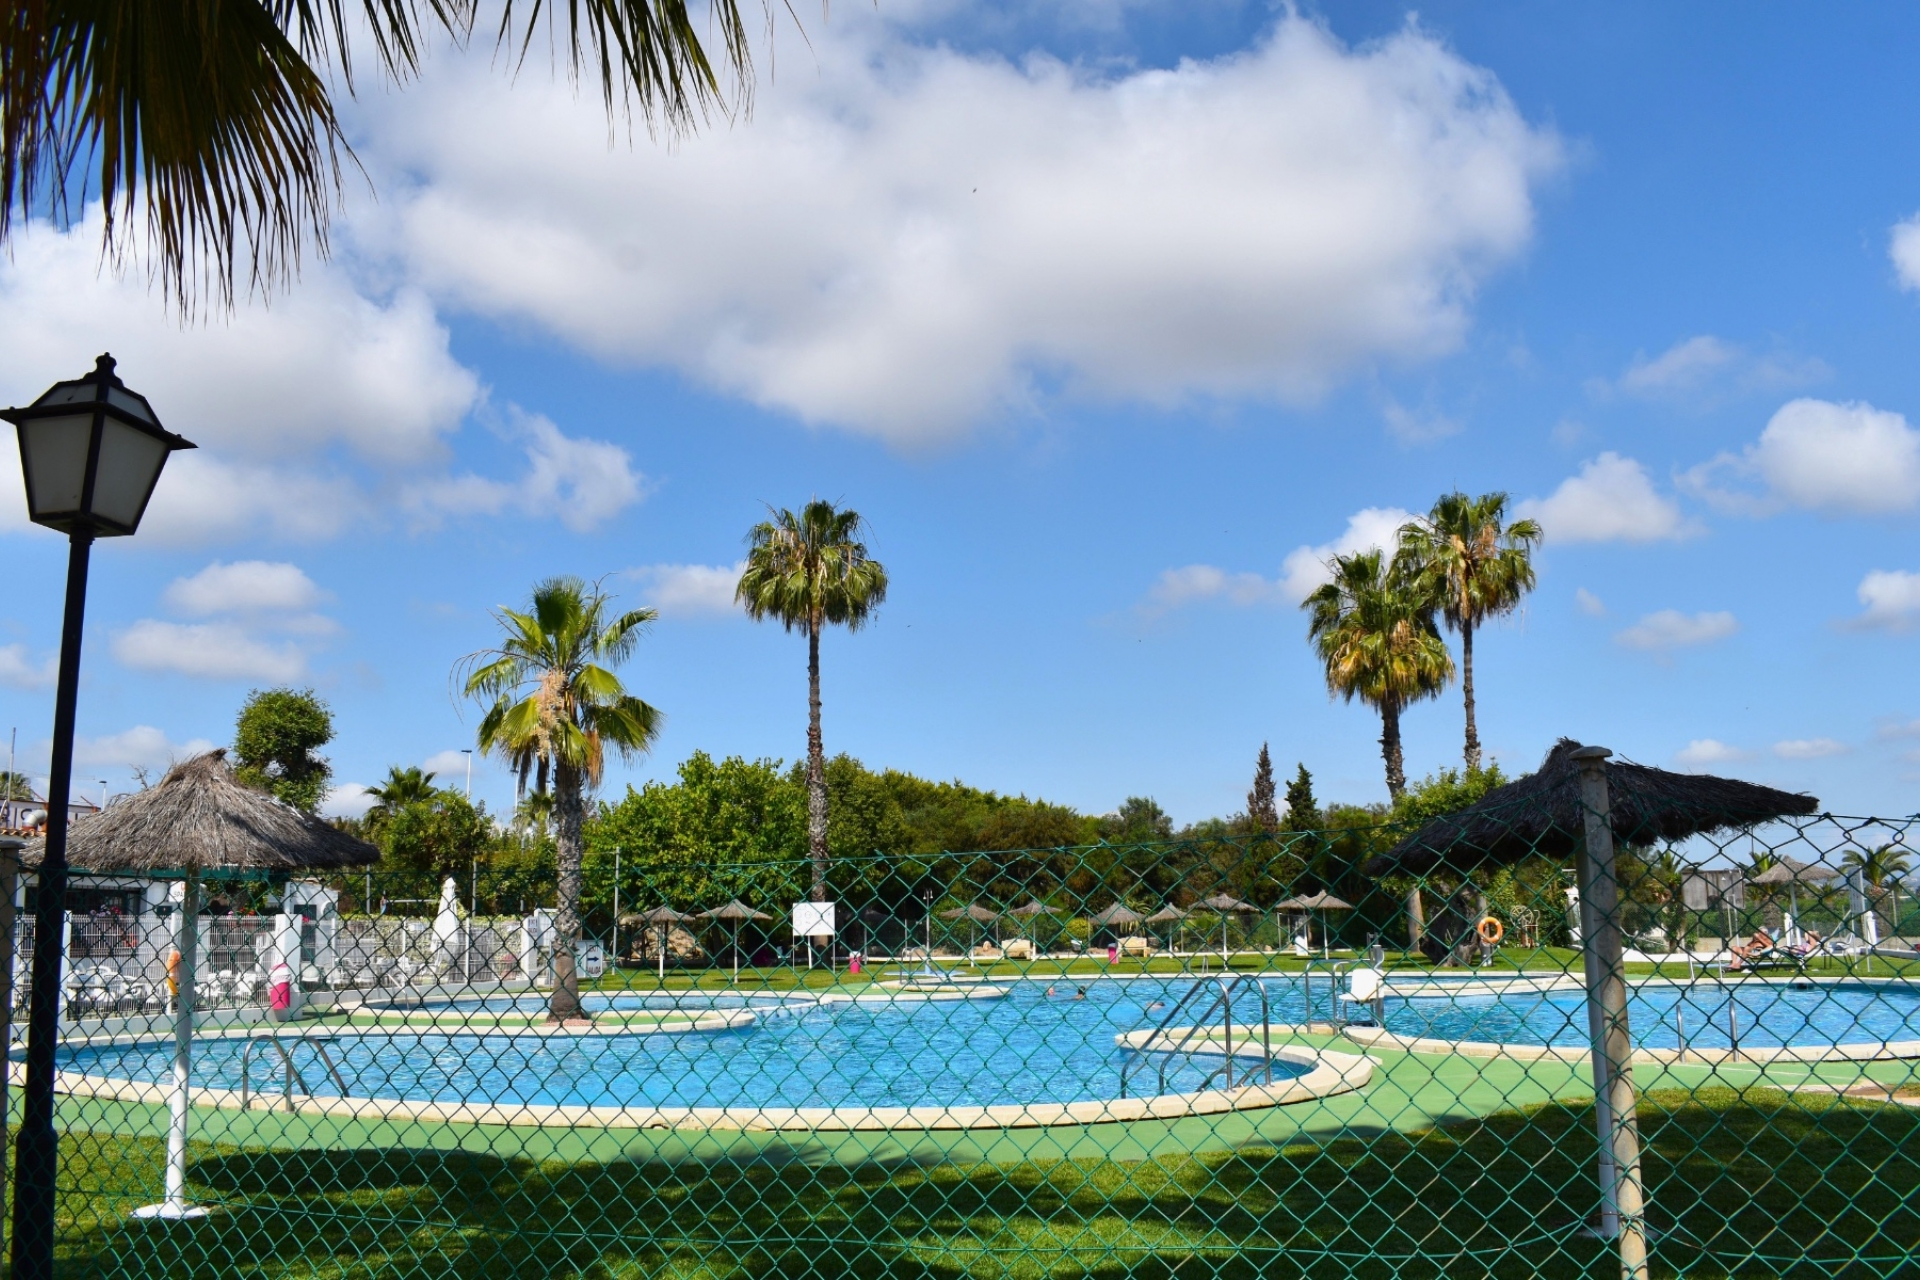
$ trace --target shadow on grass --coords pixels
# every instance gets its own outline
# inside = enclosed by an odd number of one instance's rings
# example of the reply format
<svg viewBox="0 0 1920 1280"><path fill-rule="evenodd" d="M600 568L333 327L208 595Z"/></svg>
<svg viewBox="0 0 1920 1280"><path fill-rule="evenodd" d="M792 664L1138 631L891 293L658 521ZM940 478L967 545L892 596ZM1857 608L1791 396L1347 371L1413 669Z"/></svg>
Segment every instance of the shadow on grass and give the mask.
<svg viewBox="0 0 1920 1280"><path fill-rule="evenodd" d="M1142 1280L1273 1280L1278 1277L1617 1276L1619 1263L1608 1247L1573 1230L1598 1204L1591 1109L1549 1105L1414 1135L1136 1163L1080 1160L1000 1165L835 1166L788 1158L546 1164L485 1153L412 1151L203 1151L193 1167L196 1197L225 1209L194 1226L154 1226L96 1212L69 1221L66 1252L72 1272L119 1276L588 1277L789 1278L1127 1277ZM1920 1115L1898 1106L1728 1090L1649 1095L1641 1108L1657 1276L1913 1276L1920 1249ZM156 1143L118 1139L70 1135L69 1202L95 1205L158 1179Z"/></svg>

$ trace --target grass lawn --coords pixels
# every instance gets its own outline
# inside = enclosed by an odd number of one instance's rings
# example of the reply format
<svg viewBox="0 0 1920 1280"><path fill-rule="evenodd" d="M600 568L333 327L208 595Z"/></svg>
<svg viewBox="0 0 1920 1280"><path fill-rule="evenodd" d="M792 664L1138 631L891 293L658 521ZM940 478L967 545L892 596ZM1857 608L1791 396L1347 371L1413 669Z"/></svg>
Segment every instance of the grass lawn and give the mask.
<svg viewBox="0 0 1920 1280"><path fill-rule="evenodd" d="M1569 1229L1595 1202L1591 1107L1552 1102L1431 1129L1137 1162L1037 1158L1008 1164L814 1162L803 1157L540 1164L500 1151L196 1149L191 1176L196 1198L226 1207L198 1225L140 1224L118 1215L158 1189L162 1151L157 1140L70 1132L63 1141L66 1274L154 1277L700 1277L1120 1277L1291 1277L1618 1276L1617 1258ZM1920 1247L1920 1111L1884 1103L1758 1088L1652 1091L1641 1102L1657 1276L1915 1276Z"/></svg>

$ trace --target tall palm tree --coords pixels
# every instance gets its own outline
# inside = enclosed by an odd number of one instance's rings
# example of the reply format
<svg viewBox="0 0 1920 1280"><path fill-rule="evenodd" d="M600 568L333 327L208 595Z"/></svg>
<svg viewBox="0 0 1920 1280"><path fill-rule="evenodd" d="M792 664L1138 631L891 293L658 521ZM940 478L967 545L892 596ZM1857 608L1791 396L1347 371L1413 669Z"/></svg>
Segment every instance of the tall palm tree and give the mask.
<svg viewBox="0 0 1920 1280"><path fill-rule="evenodd" d="M1330 566L1334 578L1305 599L1301 607L1310 611L1309 637L1325 666L1328 691L1350 701L1356 697L1378 710L1382 721L1381 744L1390 796L1397 801L1406 787L1399 721L1402 710L1413 702L1438 695L1453 675L1452 658L1436 626L1429 601L1376 550L1335 557Z"/></svg>
<svg viewBox="0 0 1920 1280"><path fill-rule="evenodd" d="M537 585L528 612L501 608L494 614L506 635L500 645L464 660L466 694L489 704L478 729L477 747L503 757L523 781L531 768L552 777L556 853L555 986L548 1013L559 1022L580 1015L574 950L578 943L584 796L600 782L607 747L627 757L646 751L657 735L662 715L655 707L627 693L613 669L630 657L638 638L657 615L648 608L612 615L610 598L576 577L556 577Z"/></svg>
<svg viewBox="0 0 1920 1280"><path fill-rule="evenodd" d="M175 300L186 303L207 286L230 304L238 261L263 288L292 276L308 241L325 253L330 210L341 193L342 151L350 157L329 84L333 70L351 95L356 54L371 61L387 83L410 79L436 35L465 43L481 15L477 0L359 0L182 0L173 4L16 0L0 23L0 248L8 241L11 216L47 213L65 221L75 204L97 195L106 213L105 249L116 259L133 249L149 261ZM571 76L597 81L606 110L678 132L725 108L722 72L732 77L736 102L747 104L751 79L748 28L735 0L694 7L685 0L567 0L564 58ZM516 64L557 7L536 4L500 7L496 44ZM717 70L697 32L705 21L722 67ZM120 228L144 222L143 243L135 246Z"/></svg>
<svg viewBox="0 0 1920 1280"><path fill-rule="evenodd" d="M1462 637L1461 681L1465 708L1465 766L1470 772L1480 769L1483 755L1477 730L1473 641L1476 628L1489 618L1511 613L1536 583L1530 554L1543 535L1539 523L1528 519L1505 523L1508 496L1500 491L1474 498L1457 491L1441 496L1428 515L1405 524L1398 533L1400 572L1430 596L1448 626Z"/></svg>
<svg viewBox="0 0 1920 1280"><path fill-rule="evenodd" d="M800 629L808 639L809 717L807 775L810 853L812 861L811 900L827 900L827 800L821 720L819 641L825 626L837 624L856 631L869 621L885 597L889 579L883 564L871 558L862 539L864 524L857 512L837 509L831 502L814 498L798 512L769 508L770 519L754 526L748 536L749 552L735 597L754 620L778 619L788 631Z"/></svg>
<svg viewBox="0 0 1920 1280"><path fill-rule="evenodd" d="M1861 879L1867 887L1877 890L1883 888L1889 880L1896 880L1911 869L1910 853L1899 845L1888 843L1868 850L1848 849L1843 856L1843 865L1851 870L1859 870Z"/></svg>
<svg viewBox="0 0 1920 1280"><path fill-rule="evenodd" d="M375 801L366 814L366 820L370 828L377 830L388 822L396 812L408 805L432 799L436 789L432 784L436 774L416 766L403 767L395 765L390 767L385 783L367 788L367 794Z"/></svg>

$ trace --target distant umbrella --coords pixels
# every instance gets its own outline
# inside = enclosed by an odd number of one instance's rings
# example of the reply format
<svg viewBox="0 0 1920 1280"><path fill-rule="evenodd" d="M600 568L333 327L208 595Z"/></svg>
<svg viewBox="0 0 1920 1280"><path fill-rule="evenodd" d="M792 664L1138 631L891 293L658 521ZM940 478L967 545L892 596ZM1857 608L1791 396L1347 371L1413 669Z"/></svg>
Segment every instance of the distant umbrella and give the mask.
<svg viewBox="0 0 1920 1280"><path fill-rule="evenodd" d="M1582 846L1586 810L1581 800L1579 766L1572 756L1581 744L1563 738L1551 749L1538 772L1489 791L1471 807L1431 820L1387 852L1366 862L1365 874L1422 873L1440 865L1469 868L1487 863L1512 864L1534 855L1569 858ZM1609 762L1610 824L1617 844L1644 847L1697 834L1745 826L1786 816L1809 815L1819 808L1816 798L1721 777L1678 773L1630 763Z"/></svg>
<svg viewBox="0 0 1920 1280"><path fill-rule="evenodd" d="M1196 909L1202 909L1219 915L1222 933L1222 953L1223 963L1229 962L1227 915L1234 913L1258 913L1258 908L1223 892L1202 900L1195 905Z"/></svg>
<svg viewBox="0 0 1920 1280"><path fill-rule="evenodd" d="M737 985L740 955L739 935L741 922L752 920L764 921L771 920L771 916L755 910L735 898L720 907L697 913L702 918L733 922L733 980Z"/></svg>
<svg viewBox="0 0 1920 1280"><path fill-rule="evenodd" d="M1824 881L1836 878L1841 874L1838 870L1818 864L1801 862L1783 854L1769 868L1747 879L1750 885L1767 886L1786 884L1790 887L1790 916L1787 922L1788 928L1783 934L1783 940L1790 940L1786 935L1797 929L1799 914L1797 890L1800 883L1812 881Z"/></svg>
<svg viewBox="0 0 1920 1280"><path fill-rule="evenodd" d="M1351 904L1325 891L1318 891L1284 900L1275 906L1275 911L1302 911L1310 914L1317 911L1338 911L1355 909ZM1323 945L1330 946L1327 930L1323 924L1322 931ZM1307 943L1310 948L1311 942L1310 935Z"/></svg>
<svg viewBox="0 0 1920 1280"><path fill-rule="evenodd" d="M664 982L664 969L670 926L690 921L695 918L664 905L642 913L629 914L621 918L620 923L632 927L650 925L658 928L660 937L657 959L659 981Z"/></svg>
<svg viewBox="0 0 1920 1280"><path fill-rule="evenodd" d="M941 919L952 920L968 919L979 923L989 923L999 919L999 913L978 904L969 905L940 912L938 914Z"/></svg>
<svg viewBox="0 0 1920 1280"><path fill-rule="evenodd" d="M1011 909L1007 914L1017 918L1032 918L1044 914L1060 914L1060 909L1035 900Z"/></svg>
<svg viewBox="0 0 1920 1280"><path fill-rule="evenodd" d="M1177 922L1187 918L1187 913L1168 903L1155 913L1144 918L1146 923L1164 923Z"/></svg>
<svg viewBox="0 0 1920 1280"><path fill-rule="evenodd" d="M1128 908L1122 903L1116 902L1088 919L1089 924L1096 927L1111 927L1137 924L1142 922L1144 917Z"/></svg>

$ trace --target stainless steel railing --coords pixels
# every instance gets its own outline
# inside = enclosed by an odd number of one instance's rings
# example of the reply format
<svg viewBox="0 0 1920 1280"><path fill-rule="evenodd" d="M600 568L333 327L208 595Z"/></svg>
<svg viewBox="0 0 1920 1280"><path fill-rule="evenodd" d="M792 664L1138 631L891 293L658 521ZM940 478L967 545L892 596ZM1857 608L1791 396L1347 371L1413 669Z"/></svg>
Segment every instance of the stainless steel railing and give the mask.
<svg viewBox="0 0 1920 1280"><path fill-rule="evenodd" d="M1204 1090L1220 1079L1222 1089L1236 1088L1233 1008L1236 997L1257 1000L1260 1010L1259 1033L1261 1050L1259 1064L1248 1068L1237 1083L1242 1087L1260 1075L1268 1085L1272 1083L1271 1030L1271 1008L1265 985L1255 974L1200 978L1167 1012L1150 1034L1134 1047L1135 1053L1124 1061L1120 1070L1119 1097L1126 1098L1132 1076L1148 1062L1147 1053L1155 1054L1156 1093L1165 1093L1168 1069L1180 1055L1209 1051L1215 1014L1219 1014L1224 1064L1207 1075L1200 1087ZM1202 994L1211 991L1215 993L1202 1014L1181 1030L1178 1039L1164 1045L1159 1042L1169 1038L1182 1014L1201 1005Z"/></svg>
<svg viewBox="0 0 1920 1280"><path fill-rule="evenodd" d="M335 1037L309 1033L296 1036L267 1035L252 1037L242 1055L241 1107L244 1111L250 1104L251 1093L250 1068L256 1050L269 1046L278 1053L284 1067L283 1106L289 1112L294 1110L293 1098L296 1084L301 1094L311 1097L313 1093L295 1064L289 1045L305 1044L312 1047L343 1097L348 1093L347 1085L326 1046Z"/></svg>

